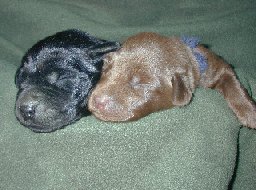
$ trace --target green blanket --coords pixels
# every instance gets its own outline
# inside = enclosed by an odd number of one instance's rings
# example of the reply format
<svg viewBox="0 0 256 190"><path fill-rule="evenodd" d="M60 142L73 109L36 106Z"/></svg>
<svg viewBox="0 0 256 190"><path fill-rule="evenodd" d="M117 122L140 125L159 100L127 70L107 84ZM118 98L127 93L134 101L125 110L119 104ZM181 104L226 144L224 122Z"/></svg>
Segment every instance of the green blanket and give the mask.
<svg viewBox="0 0 256 190"><path fill-rule="evenodd" d="M146 190L167 189L176 190L222 190L226 189L243 190L251 190L256 189L256 131L241 126L229 108L221 95L216 91L200 88L196 90L192 102L187 106L164 111L152 114L138 121L129 123L112 123L102 122L91 116L85 117L64 129L48 134L41 134L35 133L20 125L14 114L14 105L17 90L14 83L15 72L25 51L40 39L59 31L72 28L78 28L105 39L122 41L129 36L142 31L152 31L167 35L187 35L198 36L214 50L232 64L240 79L252 97L256 100L256 52L256 4L254 0L243 1L235 0L227 0L203 1L199 0L183 1L156 1L136 0L132 1L96 0L40 0L0 0L0 109L0 189L6 190L87 189L105 190L109 189Z"/></svg>

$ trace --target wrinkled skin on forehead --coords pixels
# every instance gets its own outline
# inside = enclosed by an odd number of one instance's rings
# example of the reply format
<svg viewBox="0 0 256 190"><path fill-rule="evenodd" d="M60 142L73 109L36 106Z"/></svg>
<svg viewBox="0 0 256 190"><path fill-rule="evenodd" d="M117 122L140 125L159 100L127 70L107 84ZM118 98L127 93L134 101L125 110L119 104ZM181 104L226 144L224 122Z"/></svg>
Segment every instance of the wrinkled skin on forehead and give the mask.
<svg viewBox="0 0 256 190"><path fill-rule="evenodd" d="M100 77L101 68L103 63L102 58L104 54L115 50L119 47L118 43L99 39L89 35L88 33L76 30L67 30L48 37L40 41L30 48L23 58L21 65L17 70L15 79L16 85L19 90L17 94L15 109L16 116L20 123L36 132L49 132L54 131L74 122L83 116L88 114L87 105L89 95L92 89L96 84Z"/></svg>
<svg viewBox="0 0 256 190"><path fill-rule="evenodd" d="M178 39L173 39L168 41L163 37L156 35L144 34L129 38L123 45L121 49L116 52L109 53L105 56L103 70L101 78L96 88L93 92L89 101L89 108L95 116L102 120L111 121L124 121L135 120L158 110L170 108L178 104L185 104L183 100L186 96L191 96L191 93L182 89L182 86L193 90L195 87L195 77L198 77L198 71L194 69L188 58L186 47L180 43ZM173 84L173 80L180 81L180 91L173 91L177 83ZM185 55L178 54L177 50L185 51ZM172 48L171 43L177 43L176 47ZM182 98L181 103L178 100ZM178 62L182 62L181 66Z"/></svg>

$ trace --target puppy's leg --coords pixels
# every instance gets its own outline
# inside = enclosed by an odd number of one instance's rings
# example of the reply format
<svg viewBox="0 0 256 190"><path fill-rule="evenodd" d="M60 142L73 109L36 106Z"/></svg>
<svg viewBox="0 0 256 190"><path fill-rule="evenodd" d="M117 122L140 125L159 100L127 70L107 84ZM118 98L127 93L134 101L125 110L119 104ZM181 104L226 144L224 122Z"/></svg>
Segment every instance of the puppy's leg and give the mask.
<svg viewBox="0 0 256 190"><path fill-rule="evenodd" d="M237 79L235 74L232 68L221 58L209 50L203 47L199 47L200 51L204 53L207 58L208 62L208 68L204 74L202 74L201 80L201 84L203 87L212 88L217 90L222 93L228 104L238 118L242 124L248 127L252 128L256 128L256 108L255 104L241 84Z"/></svg>

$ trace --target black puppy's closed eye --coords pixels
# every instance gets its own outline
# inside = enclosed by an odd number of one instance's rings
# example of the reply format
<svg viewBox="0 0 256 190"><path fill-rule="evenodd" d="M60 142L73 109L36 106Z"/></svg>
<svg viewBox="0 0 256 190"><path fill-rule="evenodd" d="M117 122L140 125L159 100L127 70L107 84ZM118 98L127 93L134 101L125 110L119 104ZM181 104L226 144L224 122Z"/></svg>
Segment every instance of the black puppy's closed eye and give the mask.
<svg viewBox="0 0 256 190"><path fill-rule="evenodd" d="M52 72L46 76L47 79L50 84L52 84L56 83L56 82L59 78L59 74L56 72Z"/></svg>

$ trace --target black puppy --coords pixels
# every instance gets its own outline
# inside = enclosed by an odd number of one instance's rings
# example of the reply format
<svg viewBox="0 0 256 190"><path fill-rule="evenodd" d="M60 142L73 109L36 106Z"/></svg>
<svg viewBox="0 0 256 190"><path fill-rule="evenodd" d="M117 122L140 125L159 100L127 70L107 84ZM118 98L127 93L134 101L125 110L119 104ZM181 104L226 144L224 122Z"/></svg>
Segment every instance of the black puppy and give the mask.
<svg viewBox="0 0 256 190"><path fill-rule="evenodd" d="M50 132L61 128L88 114L87 107L88 96L92 89L96 84L100 77L101 68L103 63L102 58L104 54L116 50L120 45L116 42L112 42L95 38L87 33L74 29L57 33L42 40L35 44L24 56L21 64L16 73L16 85L19 90L17 94L15 111L17 119L25 126L36 132Z"/></svg>

